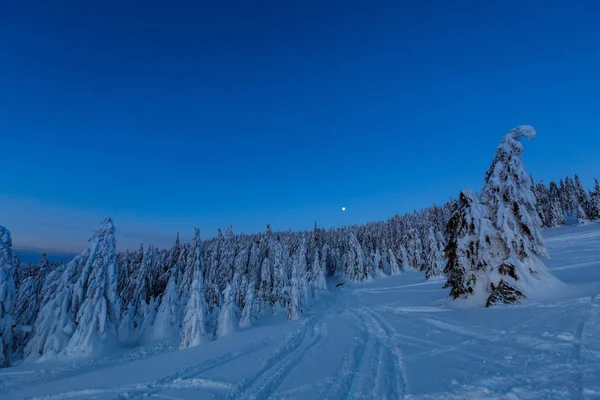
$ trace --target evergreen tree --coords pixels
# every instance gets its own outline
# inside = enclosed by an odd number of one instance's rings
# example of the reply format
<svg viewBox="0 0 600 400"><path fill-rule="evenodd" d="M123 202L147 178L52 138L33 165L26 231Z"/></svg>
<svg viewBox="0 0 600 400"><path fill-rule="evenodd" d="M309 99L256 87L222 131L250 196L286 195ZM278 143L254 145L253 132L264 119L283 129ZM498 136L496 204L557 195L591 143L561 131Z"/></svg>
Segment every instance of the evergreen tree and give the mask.
<svg viewBox="0 0 600 400"><path fill-rule="evenodd" d="M590 208L588 195L581 183L578 175L574 175L574 186L575 194L577 199L578 213L578 217L582 220L589 220L591 219L588 213L589 208Z"/></svg>
<svg viewBox="0 0 600 400"><path fill-rule="evenodd" d="M314 255L308 276L308 282L311 292L312 298L317 298L320 291L327 291L327 286L323 266L322 268L321 258L317 249L314 250Z"/></svg>
<svg viewBox="0 0 600 400"><path fill-rule="evenodd" d="M298 269L299 267L299 263L294 261L292 271L292 276L290 280L290 284L289 289L290 293L287 299L287 320L295 320L298 318L298 314L300 306L300 296L299 273Z"/></svg>
<svg viewBox="0 0 600 400"><path fill-rule="evenodd" d="M410 228L403 237L402 242L406 251L406 255L407 259L406 262L411 268L415 270L419 270L422 268L423 262L422 256L423 252L423 246L420 238L416 229L414 228Z"/></svg>
<svg viewBox="0 0 600 400"><path fill-rule="evenodd" d="M261 272L261 268L262 264L259 257L260 253L259 242L253 242L251 247L249 256L248 261L248 270L249 280L252 281L260 282Z"/></svg>
<svg viewBox="0 0 600 400"><path fill-rule="evenodd" d="M323 272L323 274L328 273L330 272L330 268L329 265L334 263L329 262L330 246L326 243L325 243L322 248L321 255L321 268Z"/></svg>
<svg viewBox="0 0 600 400"><path fill-rule="evenodd" d="M488 216L488 210L480 203L478 198L469 190L461 191L457 210L450 219L447 225L447 233L449 240L445 248L445 253L448 259L444 271L447 277L445 288L451 288L450 296L456 299L460 297L464 298L474 295L478 279L492 264L492 241L496 233Z"/></svg>
<svg viewBox="0 0 600 400"><path fill-rule="evenodd" d="M400 273L401 269L395 256L391 248L388 248L387 252L388 254L388 258L390 265L390 274L392 275L396 275Z"/></svg>
<svg viewBox="0 0 600 400"><path fill-rule="evenodd" d="M74 301L74 305L81 301L76 314L76 328L71 337L67 348L67 352L89 352L117 343L117 329L119 321L120 307L120 299L117 291L118 279L118 268L116 262L116 250L115 229L111 219L107 218L102 223L100 228L91 239L90 254L86 261L81 274L75 285L74 297L79 299Z"/></svg>
<svg viewBox="0 0 600 400"><path fill-rule="evenodd" d="M234 291L229 283L223 292L224 302L219 314L216 333L216 337L223 337L229 335L235 331L235 326L234 328L235 320L235 306L233 296Z"/></svg>
<svg viewBox="0 0 600 400"><path fill-rule="evenodd" d="M411 270L413 269L411 265L410 266L410 261L408 253L405 247L404 246L400 246L399 250L399 254L401 262L401 270L408 271L406 270Z"/></svg>
<svg viewBox="0 0 600 400"><path fill-rule="evenodd" d="M50 263L48 262L47 255L43 253L39 262L32 268L26 268L21 274L20 278L21 282L17 287L14 314L17 328L14 333L14 344L13 351L19 355L21 355L27 343L31 338L33 333L33 327L39 311L43 289L45 279L51 271ZM19 270L19 267L15 267L15 272Z"/></svg>
<svg viewBox="0 0 600 400"><path fill-rule="evenodd" d="M236 255L235 262L235 271L233 280L237 288L236 293L234 293L235 303L238 307L243 307L244 299L245 299L248 282L248 251L245 249L241 249L239 253Z"/></svg>
<svg viewBox="0 0 600 400"><path fill-rule="evenodd" d="M49 276L44 289L43 305L36 319L34 334L25 349L25 355L31 357L49 356L65 352L89 352L117 341L116 327L120 301L117 293L118 271L116 265L114 227L110 219L106 219L89 241L88 247L64 267Z"/></svg>
<svg viewBox="0 0 600 400"><path fill-rule="evenodd" d="M297 312L304 313L309 301L309 288L307 274L306 252L307 250L306 245L306 241L303 237L294 255L292 263L292 275L295 279L294 285L297 286L297 308ZM287 299L290 302L290 297L296 295L291 289L291 283L290 285L290 292ZM289 306L288 308L288 314L289 312Z"/></svg>
<svg viewBox="0 0 600 400"><path fill-rule="evenodd" d="M546 226L551 227L555 227L564 225L564 218L565 212L563 211L560 192L558 187L555 182L551 182L549 190L549 199L548 212L546 220Z"/></svg>
<svg viewBox="0 0 600 400"><path fill-rule="evenodd" d="M218 282L216 282L220 290L223 291L226 287L227 283L231 281L235 271L235 266L236 248L235 239L232 226L226 228L224 237L222 241L220 255L220 261L218 267L219 272L218 277Z"/></svg>
<svg viewBox="0 0 600 400"><path fill-rule="evenodd" d="M15 297L15 288L12 246L12 239L9 231L4 227L0 225L0 367L10 367L11 353L13 345L13 328L15 324L15 319L13 313Z"/></svg>
<svg viewBox="0 0 600 400"><path fill-rule="evenodd" d="M272 286L270 296L270 305L274 310L278 306L285 307L285 289L287 286L287 274L286 267L284 263L284 253L285 251L278 237L277 239L272 238L269 244L269 259L271 263L272 279Z"/></svg>
<svg viewBox="0 0 600 400"><path fill-rule="evenodd" d="M354 232L350 232L348 247L347 251L344 257L344 270L346 279L352 281L361 281L369 278L365 263L365 259L363 250L358 241Z"/></svg>
<svg viewBox="0 0 600 400"><path fill-rule="evenodd" d="M205 315L207 307L205 300L203 289L203 268L201 254L201 242L199 236L199 232L196 228L190 251L191 255L189 260L193 260L193 264L188 266L192 269L192 283L188 293L185 314L182 326L182 335L180 348L184 348L197 346L201 344L202 338L205 334Z"/></svg>
<svg viewBox="0 0 600 400"><path fill-rule="evenodd" d="M271 304L270 297L273 289L272 280L271 267L271 263L269 258L265 258L262 263L261 271L260 284L258 298L259 305L261 312L267 312L271 311Z"/></svg>
<svg viewBox="0 0 600 400"><path fill-rule="evenodd" d="M599 181L595 178L595 185L594 189L590 194L590 207L589 205L590 213L590 218L595 220L600 218L600 185Z"/></svg>
<svg viewBox="0 0 600 400"><path fill-rule="evenodd" d="M541 222L541 226L548 227L549 209L550 203L548 190L543 182L539 182L534 188L534 192L536 200L536 209Z"/></svg>
<svg viewBox="0 0 600 400"><path fill-rule="evenodd" d="M520 139L524 137L530 139L535 138L535 130L529 126L522 126L512 130L504 137L486 174L484 186L481 193L482 203L489 208L492 222L497 233L496 238L499 243L494 251L498 252L499 259L489 271L489 295L486 302L486 306L499 302L514 303L527 296L528 292L534 290L539 286L550 284L553 280L540 258L549 258L539 229L540 221L535 206L535 197L531 189L532 184L522 164L523 147Z"/></svg>
<svg viewBox="0 0 600 400"><path fill-rule="evenodd" d="M155 308L157 305L155 298L152 296L153 292L153 267L154 247L150 244L143 253L141 264L137 270L137 277L134 283L133 294L125 317L119 330L120 337L127 341L136 341L140 336L144 334L144 330L152 326L157 311Z"/></svg>
<svg viewBox="0 0 600 400"><path fill-rule="evenodd" d="M441 276L444 268L443 244L439 242L439 238L433 226L428 229L428 234L426 242L426 252L425 263L426 279L428 279Z"/></svg>
<svg viewBox="0 0 600 400"><path fill-rule="evenodd" d="M175 272L173 270L173 273L170 277L165 292L162 297L160 303L156 316L153 328L153 334L152 338L155 340L160 340L175 337L180 335L180 327L181 323L180 310L180 305L178 295L178 291Z"/></svg>
<svg viewBox="0 0 600 400"><path fill-rule="evenodd" d="M245 293L244 306L240 320L239 324L240 328L247 328L251 327L255 312L255 303L254 299L255 283L253 280L248 286Z"/></svg>

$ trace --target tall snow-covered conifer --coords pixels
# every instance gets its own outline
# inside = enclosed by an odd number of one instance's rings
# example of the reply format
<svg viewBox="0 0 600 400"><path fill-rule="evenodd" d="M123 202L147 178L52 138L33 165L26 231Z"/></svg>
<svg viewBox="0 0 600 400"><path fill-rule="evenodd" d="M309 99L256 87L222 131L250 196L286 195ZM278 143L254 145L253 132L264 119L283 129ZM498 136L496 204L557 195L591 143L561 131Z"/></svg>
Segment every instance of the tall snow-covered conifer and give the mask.
<svg viewBox="0 0 600 400"><path fill-rule="evenodd" d="M106 219L91 238L87 249L58 271L59 275L48 280L52 286L44 295L42 307L35 322L35 332L25 349L26 356L32 357L49 356L61 353L87 353L115 344L117 340L117 329L120 301L117 290L118 280L118 269L116 264L114 226L111 219Z"/></svg>
<svg viewBox="0 0 600 400"><path fill-rule="evenodd" d="M107 218L102 223L100 227L90 240L90 253L84 266L81 275L75 285L74 297L81 296L82 302L76 313L76 328L68 344L67 351L71 352L84 353L103 349L107 346L114 346L117 342L117 330L120 312L120 299L117 291L118 279L118 269L116 261L116 250L115 229L111 219Z"/></svg>
<svg viewBox="0 0 600 400"><path fill-rule="evenodd" d="M595 178L595 186L593 191L591 192L590 197L590 202L591 218L594 219L600 219L600 185L599 181Z"/></svg>
<svg viewBox="0 0 600 400"><path fill-rule="evenodd" d="M248 286L245 293L244 304L239 324L240 328L248 328L252 325L252 321L254 317L255 311L255 298L254 300L255 283L253 280Z"/></svg>
<svg viewBox="0 0 600 400"><path fill-rule="evenodd" d="M181 316L180 315L180 305L178 295L178 291L175 272L170 277L164 294L161 299L160 305L157 312L153 327L153 332L152 339L157 340L172 338L180 335Z"/></svg>
<svg viewBox="0 0 600 400"><path fill-rule="evenodd" d="M440 242L440 237L433 226L430 226L428 230L428 234L426 238L425 265L426 279L434 278L442 275L444 266L443 243Z"/></svg>
<svg viewBox="0 0 600 400"><path fill-rule="evenodd" d="M525 171L522 161L523 146L521 142L521 138L534 139L537 133L531 126L520 126L510 131L502 140L497 150L491 165L485 176L485 181L481 194L481 201L490 210L490 217L496 231L497 249L499 257L488 272L489 286L489 295L486 301L486 306L499 302L508 303L517 302L539 288L554 284L555 280L550 274L541 260L548 257L539 228L541 224L535 206L535 199L529 175Z"/></svg>
<svg viewBox="0 0 600 400"><path fill-rule="evenodd" d="M447 225L448 243L445 248L445 253L448 258L444 272L448 276L444 288L450 288L450 296L454 298L466 298L475 294L477 283L481 288L481 282L488 268L492 266L494 257L492 243L495 231L488 217L488 209L480 203L478 197L469 190L463 190L459 197L458 209L454 212ZM485 290L485 281L482 288Z"/></svg>
<svg viewBox="0 0 600 400"><path fill-rule="evenodd" d="M201 254L201 243L199 234L199 230L195 228L194 236L190 250L191 254L189 260L193 260L193 264L188 266L192 268L193 272L192 277L192 283L188 293L185 314L182 326L182 338L180 347L183 348L198 346L202 342L202 338L205 334L205 316L207 307L204 295L203 268Z"/></svg>
<svg viewBox="0 0 600 400"><path fill-rule="evenodd" d="M229 335L235 331L235 317L236 319L235 306L233 297L234 295L234 291L229 283L223 292L223 304L220 310L217 325L216 336L220 338Z"/></svg>

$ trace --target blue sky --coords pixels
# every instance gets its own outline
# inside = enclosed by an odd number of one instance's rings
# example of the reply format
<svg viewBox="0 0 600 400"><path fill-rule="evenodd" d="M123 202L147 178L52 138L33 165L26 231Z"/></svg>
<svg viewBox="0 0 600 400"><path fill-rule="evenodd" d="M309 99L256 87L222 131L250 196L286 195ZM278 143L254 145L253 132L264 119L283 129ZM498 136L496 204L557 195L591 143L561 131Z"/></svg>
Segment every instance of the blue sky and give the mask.
<svg viewBox="0 0 600 400"><path fill-rule="evenodd" d="M598 151L600 144L600 3L593 1L298 1L253 2L13 1L0 16L0 76L0 131L4 166L0 192L0 222L12 230L15 246L79 250L105 215L111 215L117 224L119 247L137 247L139 242L169 245L178 230L187 238L196 224L206 237L232 223L236 232L262 231L268 221L277 229L310 229L315 220L324 227L378 220L445 200L467 186L478 190L501 136L515 125L531 124L539 131L537 140L526 144L525 167L539 179L554 179L577 172L588 187L600 170Z"/></svg>

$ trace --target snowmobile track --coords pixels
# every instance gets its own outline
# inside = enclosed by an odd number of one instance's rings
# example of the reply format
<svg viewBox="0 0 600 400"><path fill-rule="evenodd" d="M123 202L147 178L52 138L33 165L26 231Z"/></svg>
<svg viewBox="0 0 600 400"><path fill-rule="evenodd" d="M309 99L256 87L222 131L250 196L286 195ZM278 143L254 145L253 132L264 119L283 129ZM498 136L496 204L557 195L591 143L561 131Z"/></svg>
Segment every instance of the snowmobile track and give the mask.
<svg viewBox="0 0 600 400"><path fill-rule="evenodd" d="M352 389L356 375L362 360L369 337L369 333L364 324L356 324L362 336L356 336L342 360L340 365L336 373L336 377L330 388L326 393L323 393L318 397L329 400L342 400L348 398ZM353 314L351 319L360 319L357 315Z"/></svg>
<svg viewBox="0 0 600 400"><path fill-rule="evenodd" d="M306 346L300 346L291 359L286 362L282 362L283 365L276 364L272 369L277 369L266 379L268 380L253 392L251 391L248 393L244 394L243 398L256 399L264 399L271 398L280 386L302 361L314 348L320 344L327 334L325 324L321 323L314 326L314 335Z"/></svg>
<svg viewBox="0 0 600 400"><path fill-rule="evenodd" d="M252 353L261 349L271 344L273 339L270 337L227 353L221 356L210 359L184 369L172 374L157 381L142 385L133 390L122 392L118 397L122 399L137 399L151 396L165 388L178 379L188 379L199 375L216 367Z"/></svg>
<svg viewBox="0 0 600 400"><path fill-rule="evenodd" d="M269 390L274 391L285 379L293 369L309 351L321 341L324 335L324 329L317 329L317 321L314 316L312 319L308 320L303 329L298 330L290 334L284 344L268 356L267 355L258 370L241 381L234 390L223 396L215 396L214 399L263 398L265 397L252 397L255 390L257 396L264 394L269 394ZM268 371L276 366L289 355L299 350L299 354L273 374L273 375L263 387L257 389L253 387ZM311 330L315 332L315 337L306 347L302 348L304 342L308 332Z"/></svg>
<svg viewBox="0 0 600 400"><path fill-rule="evenodd" d="M406 391L407 383L405 369L401 350L397 342L395 329L379 314L374 311L368 311L364 313L372 320L374 326L377 330L377 338L385 349L386 359L388 360L387 364L393 369L389 373L389 369L386 375L378 378L387 381L381 391L376 392L379 398L385 398L388 393L391 399L403 399Z"/></svg>

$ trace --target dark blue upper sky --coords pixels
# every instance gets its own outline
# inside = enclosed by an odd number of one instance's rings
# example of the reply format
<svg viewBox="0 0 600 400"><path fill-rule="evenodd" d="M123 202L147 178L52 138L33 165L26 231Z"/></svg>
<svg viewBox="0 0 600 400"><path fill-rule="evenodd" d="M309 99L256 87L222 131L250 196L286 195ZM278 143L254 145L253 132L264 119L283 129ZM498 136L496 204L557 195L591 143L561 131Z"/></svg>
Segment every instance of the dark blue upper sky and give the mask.
<svg viewBox="0 0 600 400"><path fill-rule="evenodd" d="M538 131L538 139L526 145L526 167L536 178L549 180L577 172L588 187L600 170L600 4L596 1L260 1L21 1L5 3L0 18L0 129L4 167L0 193L0 222L13 231L15 245L78 250L105 214L114 216L122 249L143 241L166 245L179 230L187 237L195 224L208 236L230 223L237 232L261 231L269 221L277 229L308 229L315 220L325 227L376 220L445 200L467 186L478 190L501 136L515 125L532 124Z"/></svg>

